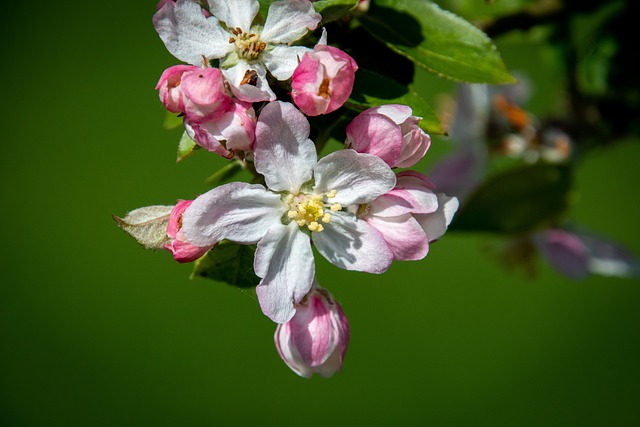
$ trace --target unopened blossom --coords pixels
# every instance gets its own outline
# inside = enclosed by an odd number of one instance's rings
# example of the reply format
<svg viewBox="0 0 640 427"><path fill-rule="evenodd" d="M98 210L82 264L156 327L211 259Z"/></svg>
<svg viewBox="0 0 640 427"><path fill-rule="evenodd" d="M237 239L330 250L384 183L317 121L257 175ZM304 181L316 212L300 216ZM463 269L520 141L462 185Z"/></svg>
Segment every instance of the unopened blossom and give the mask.
<svg viewBox="0 0 640 427"><path fill-rule="evenodd" d="M219 118L214 119L200 123L185 119L184 123L187 134L203 148L227 158L232 158L238 151L251 151L255 137L256 116L251 104L233 99L228 108Z"/></svg>
<svg viewBox="0 0 640 427"><path fill-rule="evenodd" d="M540 252L554 268L567 277L575 279L580 279L592 274L597 274L606 276L629 277L640 277L640 261L627 249L620 244L584 231L571 231L559 228L550 228L537 233L533 240Z"/></svg>
<svg viewBox="0 0 640 427"><path fill-rule="evenodd" d="M266 185L233 182L213 189L197 198L183 215L183 231L189 242L199 246L211 246L224 239L241 244L257 244L254 262L254 271L261 279L256 291L263 312L277 323L288 322L295 313L295 307L310 290L314 279L315 269L311 241L322 256L340 268L382 274L389 266L394 257L379 232L357 218L348 208L353 205L365 204L390 191L395 185L395 174L382 160L375 156L347 149L331 153L318 161L314 143L309 138L310 127L306 117L291 104L277 101L268 104L262 109L257 123L254 150L255 170L264 177Z"/></svg>
<svg viewBox="0 0 640 427"><path fill-rule="evenodd" d="M373 154L381 158L391 167L408 167L412 166L422 159L430 146L431 141L429 135L419 128L418 124L421 118L412 115L412 110L408 106L396 104L389 104L368 109L359 114L347 127L346 131L347 135L346 145L359 152Z"/></svg>
<svg viewBox="0 0 640 427"><path fill-rule="evenodd" d="M191 262L203 256L212 246L203 247L194 245L188 242L182 231L182 216L187 207L191 205L192 200L184 200L178 202L171 211L166 233L171 241L163 246L172 253L175 260L182 263Z"/></svg>
<svg viewBox="0 0 640 427"><path fill-rule="evenodd" d="M315 374L328 377L341 370L349 340L349 327L347 319L342 309L327 291L314 286L310 292L296 305L296 313L288 322L278 325L274 337L277 350L284 362L298 375L307 378Z"/></svg>
<svg viewBox="0 0 640 427"><path fill-rule="evenodd" d="M290 45L317 27L322 17L316 13L311 2L307 0L284 0L271 3L263 26L254 21L260 6L258 0L208 0L209 10L213 16L205 17L199 5L189 0L177 0L176 4L166 3L153 17L154 26L167 48L176 58L193 65L199 65L212 59L220 59L220 66L234 93L241 100L250 102L276 99L275 95L267 82L267 70L278 80L286 80L290 78L300 59L310 48Z"/></svg>
<svg viewBox="0 0 640 427"><path fill-rule="evenodd" d="M349 97L352 91L355 79L355 73L358 67L354 60L347 54L340 49L323 44L317 44L312 52L306 52L292 76L292 97L294 102L302 112L310 116L315 116L332 112L340 108Z"/></svg>
<svg viewBox="0 0 640 427"><path fill-rule="evenodd" d="M214 120L219 118L228 111L231 103L231 98L225 87L224 78L220 70L216 68L207 68L185 65L177 65L169 68L163 72L156 87L159 92L160 99L168 110L175 113L183 113L188 120L198 123Z"/></svg>

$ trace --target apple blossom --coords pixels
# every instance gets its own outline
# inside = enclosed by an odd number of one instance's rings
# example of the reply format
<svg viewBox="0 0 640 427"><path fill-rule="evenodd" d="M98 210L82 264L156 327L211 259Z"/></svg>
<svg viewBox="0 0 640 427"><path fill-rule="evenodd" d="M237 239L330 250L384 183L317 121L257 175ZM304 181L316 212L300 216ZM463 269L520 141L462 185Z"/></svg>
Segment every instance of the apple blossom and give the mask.
<svg viewBox="0 0 640 427"><path fill-rule="evenodd" d="M341 370L349 340L349 327L347 319L341 308L327 291L314 286L311 290L296 306L296 313L289 321L277 326L274 339L278 353L285 363L297 374L308 379L315 373L328 378Z"/></svg>
<svg viewBox="0 0 640 427"><path fill-rule="evenodd" d="M414 171L404 171L397 175L396 186L392 190L360 208L359 217L381 233L392 252L395 260L416 260L424 258L427 254L429 249L429 242L434 241L442 235L451 221L458 207L457 199L433 192L433 184L424 176Z"/></svg>
<svg viewBox="0 0 640 427"><path fill-rule="evenodd" d="M251 151L255 137L255 133L256 119L254 110L249 103L238 101L233 99L229 106L229 109L219 118L200 123L185 119L184 124L188 135L201 146L209 151L214 152L226 158L232 158L237 151Z"/></svg>
<svg viewBox="0 0 640 427"><path fill-rule="evenodd" d="M229 108L231 99L225 88L224 79L220 70L216 68L204 68L186 65L177 65L169 68L163 72L156 87L159 92L160 99L168 110L175 113L184 113L189 120L198 123L219 119Z"/></svg>
<svg viewBox="0 0 640 427"><path fill-rule="evenodd" d="M347 54L340 49L323 44L317 44L313 51L305 53L292 76L292 97L294 102L302 112L310 116L315 116L332 112L341 107L350 96L355 79L355 73L358 67L354 60Z"/></svg>
<svg viewBox="0 0 640 427"><path fill-rule="evenodd" d="M184 236L182 229L182 216L187 207L191 205L192 200L182 200L175 205L171 212L166 233L170 240L170 242L164 244L164 247L173 254L175 260L181 263L192 262L204 255L212 246L201 247L190 244Z"/></svg>
<svg viewBox="0 0 640 427"><path fill-rule="evenodd" d="M368 153L376 155L381 158L391 167L410 167L417 163L426 153L430 145L430 136L417 126L421 118L412 115L412 110L408 106L396 104L389 104L368 109L359 114L346 128L347 137L346 146L362 153Z"/></svg>
<svg viewBox="0 0 640 427"><path fill-rule="evenodd" d="M183 214L183 232L189 242L199 246L211 246L224 239L241 244L257 244L254 262L255 273L262 279L256 290L262 311L277 323L288 322L295 313L295 305L311 290L315 272L311 241L323 257L340 268L377 273L386 271L394 257L380 233L355 217L348 209L352 205L365 204L390 191L395 185L395 174L380 158L348 149L331 153L318 161L315 146L308 138L310 129L307 119L291 104L278 101L265 105L257 121L254 151L255 170L264 177L266 185L233 182L213 189L197 198Z"/></svg>
<svg viewBox="0 0 640 427"><path fill-rule="evenodd" d="M314 30L322 18L316 13L311 2L307 0L289 0L277 1L270 4L264 27L253 21L259 12L259 2L255 0L208 0L209 9L213 16L205 17L199 5L189 0L177 0L176 4L166 3L153 17L154 26L170 53L180 60L195 65L214 59L220 59L220 66L234 93L240 100L252 102L257 101L272 100L276 98L267 81L267 70L278 80L285 80L290 78L300 59L310 48L290 45L305 35L310 30Z"/></svg>

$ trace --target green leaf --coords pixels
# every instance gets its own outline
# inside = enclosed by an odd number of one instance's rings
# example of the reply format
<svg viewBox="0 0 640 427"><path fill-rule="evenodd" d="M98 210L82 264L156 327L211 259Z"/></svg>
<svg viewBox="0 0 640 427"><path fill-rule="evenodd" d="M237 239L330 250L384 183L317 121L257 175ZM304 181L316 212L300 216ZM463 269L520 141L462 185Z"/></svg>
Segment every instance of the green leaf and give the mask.
<svg viewBox="0 0 640 427"><path fill-rule="evenodd" d="M495 176L475 191L455 218L450 229L470 231L483 231L505 233L519 233L531 231L548 225L558 219L569 207L571 192L571 172L568 166L548 165L535 165L514 170Z"/></svg>
<svg viewBox="0 0 640 427"><path fill-rule="evenodd" d="M253 262L255 250L255 245L241 245L231 242L225 241L220 243L201 258L196 261L192 273L191 278L200 277L227 283L231 285L245 288L250 287L254 287L259 283L260 278L256 276L253 267Z"/></svg>
<svg viewBox="0 0 640 427"><path fill-rule="evenodd" d="M391 79L368 70L359 69L356 74L355 84L350 99L344 104L347 108L359 112L372 107L388 104L402 104L410 106L414 115L422 118L419 124L422 129L433 134L445 134L444 130L438 118L428 103L417 93Z"/></svg>
<svg viewBox="0 0 640 427"><path fill-rule="evenodd" d="M112 217L119 227L137 240L142 245L148 249L162 249L164 244L170 242L166 232L170 216L173 206L161 205L155 205L136 209L128 213L124 218L120 218L114 215Z"/></svg>
<svg viewBox="0 0 640 427"><path fill-rule="evenodd" d="M313 3L314 9L322 15L322 22L325 24L336 20L350 13L358 4L358 0L321 0Z"/></svg>
<svg viewBox="0 0 640 427"><path fill-rule="evenodd" d="M195 151L201 147L192 139L191 139L185 130L182 135L178 145L177 154L177 163L183 160L189 156Z"/></svg>
<svg viewBox="0 0 640 427"><path fill-rule="evenodd" d="M436 4L428 1L402 0L379 0L372 3L369 12L360 18L362 25L376 38L398 53L437 75L457 81L495 84L516 82L515 78L508 72L495 46L483 32L457 15L439 8Z"/></svg>
<svg viewBox="0 0 640 427"><path fill-rule="evenodd" d="M165 115L165 117L163 121L163 127L166 129L171 130L177 128L183 124L183 118L177 114L167 111Z"/></svg>
<svg viewBox="0 0 640 427"><path fill-rule="evenodd" d="M212 187L220 185L231 181L234 176L243 169L243 165L239 160L234 160L221 168L206 179L206 184Z"/></svg>

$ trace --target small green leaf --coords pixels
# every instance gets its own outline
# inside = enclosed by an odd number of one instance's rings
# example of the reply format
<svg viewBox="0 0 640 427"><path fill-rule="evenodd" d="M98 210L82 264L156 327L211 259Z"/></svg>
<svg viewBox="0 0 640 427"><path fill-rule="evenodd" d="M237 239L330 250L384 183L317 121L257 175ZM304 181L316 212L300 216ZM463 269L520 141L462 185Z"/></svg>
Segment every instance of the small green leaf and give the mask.
<svg viewBox="0 0 640 427"><path fill-rule="evenodd" d="M459 16L439 8L436 4L429 1L401 0L379 0L372 3L369 12L360 18L363 25L372 35L393 50L439 76L462 82L498 84L503 83L513 83L517 81L507 70L500 55L488 36L479 29Z"/></svg>
<svg viewBox="0 0 640 427"><path fill-rule="evenodd" d="M519 233L531 231L550 224L565 212L569 206L571 190L571 172L568 166L548 165L535 165L514 170L495 176L475 191L455 218L450 229L470 231L483 231L505 233Z"/></svg>
<svg viewBox="0 0 640 427"><path fill-rule="evenodd" d="M231 181L234 176L243 169L243 165L239 160L234 160L221 168L214 173L205 180L206 184L212 187L220 185Z"/></svg>
<svg viewBox="0 0 640 427"><path fill-rule="evenodd" d="M178 145L177 154L177 163L183 160L189 156L195 151L201 147L194 142L185 131L182 135Z"/></svg>
<svg viewBox="0 0 640 427"><path fill-rule="evenodd" d="M183 118L177 114L167 111L163 122L163 127L166 129L171 130L177 128L183 124Z"/></svg>
<svg viewBox="0 0 640 427"><path fill-rule="evenodd" d="M192 273L191 278L202 277L217 281L225 282L231 285L245 288L250 287L254 287L260 282L260 278L256 276L253 267L253 262L255 250L255 245L241 245L231 242L225 241L220 243L205 255L196 261Z"/></svg>
<svg viewBox="0 0 640 427"><path fill-rule="evenodd" d="M128 213L124 218L120 218L114 215L112 217L119 227L137 240L142 245L148 249L162 249L164 244L169 241L166 231L169 219L173 206L159 205L153 205L136 209Z"/></svg>
<svg viewBox="0 0 640 427"><path fill-rule="evenodd" d="M402 104L411 106L413 115L423 118L419 124L422 129L433 134L445 134L444 130L438 118L428 103L417 93L391 79L371 71L361 69L357 71L354 87L350 99L344 104L347 108L359 112L372 107L388 104Z"/></svg>
<svg viewBox="0 0 640 427"><path fill-rule="evenodd" d="M313 3L314 9L322 15L322 22L325 24L336 20L350 13L358 4L358 0L321 0Z"/></svg>

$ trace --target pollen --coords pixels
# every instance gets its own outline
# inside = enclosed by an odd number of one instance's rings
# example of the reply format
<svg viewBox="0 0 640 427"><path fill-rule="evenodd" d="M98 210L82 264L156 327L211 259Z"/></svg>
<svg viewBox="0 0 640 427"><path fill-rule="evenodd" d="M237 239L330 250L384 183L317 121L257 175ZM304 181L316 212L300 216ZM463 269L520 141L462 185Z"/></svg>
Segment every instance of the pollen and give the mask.
<svg viewBox="0 0 640 427"><path fill-rule="evenodd" d="M295 221L300 227L307 227L308 230L314 232L320 232L324 230L322 223L327 224L331 223L332 215L328 211L336 212L342 209L341 205L337 203L330 204L326 202L327 199L336 197L337 191L332 189L330 192L317 194L306 194L302 193L296 195L290 194L284 197L284 201L290 206L286 216L291 220Z"/></svg>
<svg viewBox="0 0 640 427"><path fill-rule="evenodd" d="M231 30L234 37L229 37L229 44L235 44L236 50L240 57L248 60L252 60L257 58L261 52L265 50L267 46L266 43L260 40L260 35L252 32L248 33L239 28L236 28Z"/></svg>

